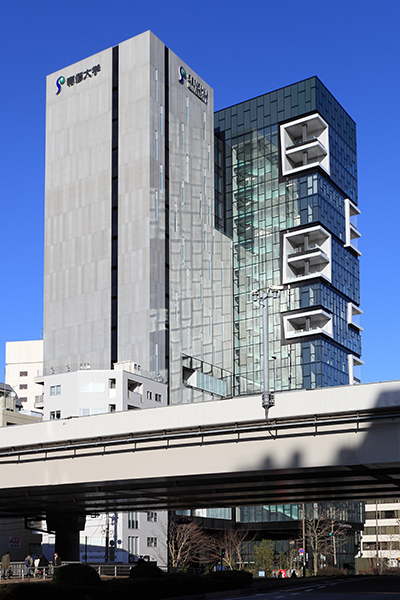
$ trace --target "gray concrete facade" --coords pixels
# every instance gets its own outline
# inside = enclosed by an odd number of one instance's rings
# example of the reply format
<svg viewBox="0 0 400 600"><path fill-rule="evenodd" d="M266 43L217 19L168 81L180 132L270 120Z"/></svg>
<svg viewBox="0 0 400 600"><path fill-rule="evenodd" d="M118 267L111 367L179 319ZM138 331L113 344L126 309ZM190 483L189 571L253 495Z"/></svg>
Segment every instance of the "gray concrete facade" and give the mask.
<svg viewBox="0 0 400 600"><path fill-rule="evenodd" d="M110 369L113 362L131 361L169 382L170 403L183 403L211 399L210 385L182 386L182 355L231 372L232 324L231 241L214 228L214 173L213 90L178 57L149 31L119 44L116 64L116 50L111 48L52 74L47 79L45 258L44 295L44 373L74 370L76 365L89 364L92 369ZM112 330L116 328L117 356L112 356Z"/></svg>

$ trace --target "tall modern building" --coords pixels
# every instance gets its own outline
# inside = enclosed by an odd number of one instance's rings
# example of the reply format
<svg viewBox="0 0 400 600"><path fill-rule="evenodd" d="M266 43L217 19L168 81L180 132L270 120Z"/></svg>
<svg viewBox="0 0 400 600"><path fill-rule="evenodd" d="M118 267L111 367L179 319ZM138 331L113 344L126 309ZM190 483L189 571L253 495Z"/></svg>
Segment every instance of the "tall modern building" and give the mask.
<svg viewBox="0 0 400 600"><path fill-rule="evenodd" d="M349 384L355 381L354 367L361 364L359 271L356 142L355 123L316 77L216 112L214 137L213 89L149 31L47 77L45 286L44 295L44 374L73 370L84 364L97 369L110 369L115 362L133 361L168 382L170 403L185 403L262 390L262 332L259 306L253 302L252 291L283 283L285 289L278 300L269 299L270 376L272 386L279 390Z"/></svg>
<svg viewBox="0 0 400 600"><path fill-rule="evenodd" d="M47 81L45 253L44 302L44 373L57 386L57 375L80 370L108 371L117 364L133 364L167 385L166 401L171 404L196 402L263 391L263 335L260 305L254 302L253 291L267 292L271 286L283 286L279 298L268 297L269 385L274 391L354 384L358 379L356 369L361 364L360 307L356 138L356 124L316 76L214 113L212 88L153 34L147 32L48 76ZM298 520L301 509L297 506L241 509L237 522Z"/></svg>
<svg viewBox="0 0 400 600"><path fill-rule="evenodd" d="M253 303L252 290L283 284L286 289L277 300L269 298L269 346L274 365L270 365L271 389L286 390L352 384L355 380L354 367L360 365L361 345L358 319L360 302L358 232L356 222L358 213L356 143L356 127L354 122L318 79L314 77L220 111L215 114L216 196L216 228L233 239L233 319L235 394L260 390L262 375L262 335L258 305Z"/></svg>
<svg viewBox="0 0 400 600"><path fill-rule="evenodd" d="M45 256L44 295L44 374L77 369L82 363L97 369L110 369L114 363L131 361L169 382L169 402L178 403L204 400L204 392L216 392L222 397L229 392L225 368L230 373L232 362L231 240L214 227L214 156L213 91L201 78L152 34L147 32L62 70L47 77Z"/></svg>

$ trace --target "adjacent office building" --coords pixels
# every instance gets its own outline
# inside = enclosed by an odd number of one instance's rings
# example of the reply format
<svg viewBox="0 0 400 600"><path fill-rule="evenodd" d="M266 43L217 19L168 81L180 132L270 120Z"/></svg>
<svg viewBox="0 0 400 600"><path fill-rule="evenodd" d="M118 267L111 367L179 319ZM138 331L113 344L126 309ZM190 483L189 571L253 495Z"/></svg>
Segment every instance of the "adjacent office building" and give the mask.
<svg viewBox="0 0 400 600"><path fill-rule="evenodd" d="M278 298L269 297L269 376L271 390L283 390L352 384L358 381L356 369L361 364L359 264L356 129L354 122L316 76L214 113L213 91L208 84L149 31L57 72L47 78L45 254L44 301L44 373L57 386L56 376L89 368L100 372L112 369L118 363L138 364L166 386L166 402L171 404L195 402L262 391L262 331L260 306L254 302L253 291L276 285L285 287ZM242 509L238 520L268 522L299 518L299 507Z"/></svg>

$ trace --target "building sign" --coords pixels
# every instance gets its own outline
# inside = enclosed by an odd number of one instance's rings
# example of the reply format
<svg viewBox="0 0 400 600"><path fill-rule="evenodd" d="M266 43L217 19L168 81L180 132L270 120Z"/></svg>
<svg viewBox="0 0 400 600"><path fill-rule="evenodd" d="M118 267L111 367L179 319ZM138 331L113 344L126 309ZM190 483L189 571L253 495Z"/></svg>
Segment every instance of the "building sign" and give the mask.
<svg viewBox="0 0 400 600"><path fill-rule="evenodd" d="M62 85L66 82L68 87L71 87L97 75L101 70L100 63L99 65L94 66L90 69L80 72L75 75L70 76L66 78L63 76L59 77L56 82L57 90L56 95L60 94L62 89Z"/></svg>
<svg viewBox="0 0 400 600"><path fill-rule="evenodd" d="M188 74L182 65L179 69L179 81L182 85L186 79L188 89L197 96L200 100L206 104L208 103L208 90L189 73Z"/></svg>
<svg viewBox="0 0 400 600"><path fill-rule="evenodd" d="M8 545L9 548L20 548L21 546L21 537L19 536L9 536Z"/></svg>

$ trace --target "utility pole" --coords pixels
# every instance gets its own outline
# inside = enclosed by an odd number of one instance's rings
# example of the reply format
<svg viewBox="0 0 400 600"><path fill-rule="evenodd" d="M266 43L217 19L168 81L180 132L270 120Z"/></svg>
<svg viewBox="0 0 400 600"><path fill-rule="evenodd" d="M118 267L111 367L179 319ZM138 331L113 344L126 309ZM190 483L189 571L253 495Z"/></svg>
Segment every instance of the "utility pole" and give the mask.
<svg viewBox="0 0 400 600"><path fill-rule="evenodd" d="M105 539L105 562L109 562L109 514L107 511L106 516L106 520Z"/></svg>
<svg viewBox="0 0 400 600"><path fill-rule="evenodd" d="M306 550L306 546L305 525L305 504L303 501L302 506L302 525L303 545L304 552L303 555L303 563L302 567L303 571L303 577L306 577L306 554L307 554Z"/></svg>

